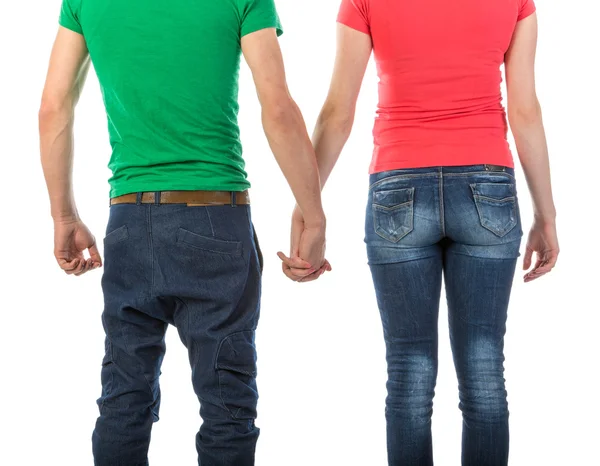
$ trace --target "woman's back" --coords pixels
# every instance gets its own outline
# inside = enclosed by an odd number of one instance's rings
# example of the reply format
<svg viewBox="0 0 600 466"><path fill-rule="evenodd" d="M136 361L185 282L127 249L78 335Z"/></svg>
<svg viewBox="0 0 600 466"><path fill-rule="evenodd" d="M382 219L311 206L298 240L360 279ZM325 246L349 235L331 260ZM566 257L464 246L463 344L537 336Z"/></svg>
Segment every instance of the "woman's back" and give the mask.
<svg viewBox="0 0 600 466"><path fill-rule="evenodd" d="M379 109L374 131L375 146L371 173L404 168L468 165L485 163L513 167L513 162L506 138L507 127L500 87L502 78L500 69L518 21L536 10L532 0L419 0L344 0L338 22L371 36L379 77Z"/></svg>

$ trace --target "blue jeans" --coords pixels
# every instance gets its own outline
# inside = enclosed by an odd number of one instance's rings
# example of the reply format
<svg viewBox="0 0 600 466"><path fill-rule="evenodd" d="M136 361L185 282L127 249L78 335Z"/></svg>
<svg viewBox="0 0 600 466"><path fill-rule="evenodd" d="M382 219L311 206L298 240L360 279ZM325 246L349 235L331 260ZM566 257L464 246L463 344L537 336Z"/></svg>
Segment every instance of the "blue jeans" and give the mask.
<svg viewBox="0 0 600 466"><path fill-rule="evenodd" d="M201 404L200 413L203 423L195 440L201 466L250 466L254 464L254 453L259 431L255 424L257 402L255 332L259 317L260 288L262 261L255 237L248 206L189 207L185 205L125 204L111 207L105 243L105 265L102 283L105 302L103 321L106 334L106 353L101 367L102 395L98 401L100 412L93 435L94 460L97 466L146 466L152 423L158 420L160 400L159 375L165 351L165 333L169 324L175 325L188 352L192 371L192 384Z"/></svg>
<svg viewBox="0 0 600 466"><path fill-rule="evenodd" d="M369 261L382 320L387 353L388 375L386 409L389 465L394 466L431 466L433 462L431 428L433 401L438 365L438 317L442 282L444 278L449 314L450 339L459 386L460 409L463 415L462 466L504 466L508 463L509 437L507 395L505 390L503 345L509 300L522 234L513 169L488 166L461 167L410 169L372 174L366 221L366 239Z"/></svg>

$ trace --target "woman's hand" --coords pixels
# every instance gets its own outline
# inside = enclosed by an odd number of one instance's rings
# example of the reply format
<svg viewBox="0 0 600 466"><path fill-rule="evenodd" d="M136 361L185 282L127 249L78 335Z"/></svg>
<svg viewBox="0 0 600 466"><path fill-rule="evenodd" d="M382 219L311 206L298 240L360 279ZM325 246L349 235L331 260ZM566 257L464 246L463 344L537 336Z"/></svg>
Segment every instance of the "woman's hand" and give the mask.
<svg viewBox="0 0 600 466"><path fill-rule="evenodd" d="M532 263L532 258L534 251L536 255L536 262L534 267L524 277L524 281L527 283L537 279L548 273L555 267L558 257L560 251L558 241L556 226L555 221L549 221L545 222L536 220L530 232L527 245L523 266L524 270L530 270Z"/></svg>
<svg viewBox="0 0 600 466"><path fill-rule="evenodd" d="M331 267L328 261L324 258L325 250L325 221L317 223L319 224L311 225L306 223L300 209L296 205L292 217L291 237L290 258L281 252L277 253L282 262L282 266L284 274L293 281L304 282L316 280L326 271L331 271Z"/></svg>

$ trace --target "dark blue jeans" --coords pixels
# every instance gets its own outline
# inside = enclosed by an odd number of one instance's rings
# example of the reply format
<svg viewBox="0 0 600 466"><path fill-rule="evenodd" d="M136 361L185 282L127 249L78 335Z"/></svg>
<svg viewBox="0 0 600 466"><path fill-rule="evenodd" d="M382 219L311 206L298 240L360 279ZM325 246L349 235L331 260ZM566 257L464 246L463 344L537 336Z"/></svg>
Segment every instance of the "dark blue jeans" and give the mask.
<svg viewBox="0 0 600 466"><path fill-rule="evenodd" d="M431 429L431 419L438 364L438 317L442 282L444 278L449 315L451 345L459 384L460 409L463 415L462 466L506 466L508 461L509 439L507 396L505 389L503 345L509 300L522 234L513 169L486 166L411 169L372 174L366 222L366 240L369 260L382 320L387 351L388 375L386 409L389 465L394 466L429 466L433 464Z"/></svg>
<svg viewBox="0 0 600 466"><path fill-rule="evenodd" d="M184 205L112 205L105 241L105 265L102 283L105 300L103 322L106 334L106 353L102 367L102 396L98 401L100 413L93 435L93 450L96 466L146 466L152 423L158 420L160 400L159 377L165 349L165 333L169 324L174 325L188 350L192 371L192 383L201 405L200 412L203 422L196 439L200 466L250 466L254 464L255 445L260 432L254 423L257 405L255 331L258 322L262 261L254 234L249 206L188 207Z"/></svg>

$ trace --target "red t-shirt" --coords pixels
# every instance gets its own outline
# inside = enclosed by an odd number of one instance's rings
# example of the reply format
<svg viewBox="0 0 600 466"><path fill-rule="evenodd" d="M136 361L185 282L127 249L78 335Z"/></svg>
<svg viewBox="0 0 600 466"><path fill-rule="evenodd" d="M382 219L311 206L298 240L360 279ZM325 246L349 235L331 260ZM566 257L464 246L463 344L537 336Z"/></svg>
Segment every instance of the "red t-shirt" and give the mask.
<svg viewBox="0 0 600 466"><path fill-rule="evenodd" d="M535 12L534 0L342 0L338 22L371 36L379 79L379 104L373 133L375 146L370 172L374 173L403 168L489 164L513 167L513 160L507 140L507 122L501 94L501 68L517 22Z"/></svg>

